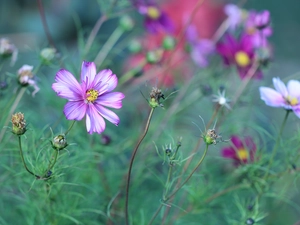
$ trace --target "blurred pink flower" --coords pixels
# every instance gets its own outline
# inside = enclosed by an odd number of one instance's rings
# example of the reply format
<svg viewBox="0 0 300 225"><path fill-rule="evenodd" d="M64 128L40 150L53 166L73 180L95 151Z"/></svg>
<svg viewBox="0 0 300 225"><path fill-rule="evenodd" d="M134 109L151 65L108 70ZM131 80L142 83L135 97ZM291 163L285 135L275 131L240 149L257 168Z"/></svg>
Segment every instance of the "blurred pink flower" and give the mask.
<svg viewBox="0 0 300 225"><path fill-rule="evenodd" d="M228 33L224 38L223 42L217 44L217 50L222 57L223 57L223 61L225 65L235 65L242 80L243 79L244 79L252 65L253 65L255 56L255 50L253 46L251 37L248 35L243 34L237 41L233 36L229 35ZM260 70L258 69L255 74L253 78L261 79L262 78L262 74Z"/></svg>
<svg viewBox="0 0 300 225"><path fill-rule="evenodd" d="M245 31L252 39L252 43L255 48L265 47L268 46L268 37L269 37L273 34L272 28L268 25L270 25L270 15L268 11L264 11L260 13L254 11L250 11L247 19L245 23Z"/></svg>
<svg viewBox="0 0 300 225"><path fill-rule="evenodd" d="M254 161L254 159L256 151L256 146L253 141L251 137L245 137L244 140L240 139L238 136L233 135L231 138L232 146L226 147L222 149L222 156L225 158L229 158L233 160L233 165L237 166L241 164L249 163Z"/></svg>
<svg viewBox="0 0 300 225"><path fill-rule="evenodd" d="M144 24L147 30L151 33L158 33L159 30L163 30L171 34L174 30L174 25L172 21L168 15L156 4L154 2L152 3L146 3L145 1L141 0L137 0L133 3L137 8L140 14L144 15L145 19Z"/></svg>
<svg viewBox="0 0 300 225"><path fill-rule="evenodd" d="M271 88L265 87L260 87L260 94L261 98L268 106L275 107L282 107L286 109L287 110L292 110L300 119L300 82L296 80L290 80L287 85L287 86L279 79L281 78L273 78L273 84L275 88L275 90Z"/></svg>
<svg viewBox="0 0 300 225"><path fill-rule="evenodd" d="M103 70L98 73L96 71L96 65L92 62L83 61L81 71L81 83L79 84L74 76L69 71L62 69L57 72L55 79L56 83L53 83L52 88L57 94L59 96L68 100L68 101L64 108L64 114L68 120L81 120L86 115L86 126L88 133L92 134L94 132L100 133L104 131L106 125L103 117L115 125L119 125L119 117L113 112L105 108L104 106L118 109L122 107L122 99L126 96L122 93L118 92L110 92L116 87L118 82L117 77L111 70Z"/></svg>

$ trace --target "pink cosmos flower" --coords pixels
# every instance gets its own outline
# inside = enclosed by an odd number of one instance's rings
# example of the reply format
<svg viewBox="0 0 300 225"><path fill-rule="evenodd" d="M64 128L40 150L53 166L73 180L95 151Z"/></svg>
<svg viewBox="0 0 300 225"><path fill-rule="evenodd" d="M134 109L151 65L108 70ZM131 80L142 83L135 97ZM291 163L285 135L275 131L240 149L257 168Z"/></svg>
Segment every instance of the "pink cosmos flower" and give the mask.
<svg viewBox="0 0 300 225"><path fill-rule="evenodd" d="M300 119L300 82L296 80L290 80L287 85L287 86L279 79L281 78L273 78L273 84L275 88L275 90L267 87L260 87L260 94L261 98L268 106L275 107L282 107L286 109L287 110L292 110Z"/></svg>
<svg viewBox="0 0 300 225"><path fill-rule="evenodd" d="M235 39L232 35L228 34L224 37L224 42L222 42L217 44L217 50L222 57L223 57L223 61L225 65L236 65L239 74L242 80L246 77L246 76L251 67L254 62L255 58L255 49L252 43L252 38L248 35L243 34L239 39ZM258 69L255 74L253 78L261 79L262 78L262 74L260 70Z"/></svg>
<svg viewBox="0 0 300 225"><path fill-rule="evenodd" d="M251 137L245 137L244 140L240 139L238 136L232 135L231 138L232 146L226 147L222 149L222 156L225 158L229 158L233 160L233 165L237 166L241 164L249 163L254 161L256 149L256 146L253 141Z"/></svg>
<svg viewBox="0 0 300 225"><path fill-rule="evenodd" d="M117 77L110 69L103 70L98 73L96 71L96 63L83 61L81 71L81 83L79 84L73 75L69 71L62 69L57 72L55 79L56 83L53 83L52 88L57 94L59 96L68 100L68 101L64 108L64 114L68 120L81 120L86 115L86 124L87 132L91 134L94 132L100 133L104 131L106 125L103 117L115 125L119 125L119 117L113 112L105 108L104 106L118 109L122 107L122 99L126 96L122 93L118 92L111 92L116 87L118 82Z"/></svg>

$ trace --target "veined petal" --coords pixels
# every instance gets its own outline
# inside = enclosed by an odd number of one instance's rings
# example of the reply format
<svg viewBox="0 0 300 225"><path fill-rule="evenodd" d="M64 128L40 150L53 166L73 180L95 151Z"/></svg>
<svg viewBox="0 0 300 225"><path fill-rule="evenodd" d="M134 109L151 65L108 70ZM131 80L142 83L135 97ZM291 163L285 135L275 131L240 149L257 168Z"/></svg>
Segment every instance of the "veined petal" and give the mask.
<svg viewBox="0 0 300 225"><path fill-rule="evenodd" d="M94 133L92 132L102 133L105 129L106 124L105 123L104 119L101 117L97 111L98 110L94 107L91 103L87 109L86 118L86 124L87 132L90 134Z"/></svg>
<svg viewBox="0 0 300 225"><path fill-rule="evenodd" d="M106 92L111 92L117 86L118 82L117 76L114 74L113 74L111 70L107 69L99 72L96 76L93 83L93 88L97 90L102 94Z"/></svg>
<svg viewBox="0 0 300 225"><path fill-rule="evenodd" d="M87 108L87 104L82 101L69 101L71 102L67 102L64 108L64 113L67 119L70 120L81 120L84 116L86 113Z"/></svg>
<svg viewBox="0 0 300 225"><path fill-rule="evenodd" d="M65 98L71 100L78 100L82 99L82 89L81 87L73 75L68 71L64 69L62 69L58 71L56 75L55 80L58 83L53 83L52 86L52 88L60 97Z"/></svg>
<svg viewBox="0 0 300 225"><path fill-rule="evenodd" d="M103 95L100 96L96 101L96 103L101 105L109 107L118 109L122 107L122 99L126 96L123 93L119 92L110 92L112 93L107 93Z"/></svg>
<svg viewBox="0 0 300 225"><path fill-rule="evenodd" d="M261 87L259 88L260 94L260 96L263 101L265 101L266 104L273 107L284 107L286 105L285 100L282 95L278 92L270 88L266 87Z"/></svg>
<svg viewBox="0 0 300 225"><path fill-rule="evenodd" d="M118 116L113 112L111 110L107 109L104 107L98 104L94 104L94 105L100 114L102 116L109 121L117 126L118 125L120 120Z"/></svg>
<svg viewBox="0 0 300 225"><path fill-rule="evenodd" d="M300 100L300 82L296 80L290 80L287 85L287 89L290 96L290 97L294 97L298 98L299 102Z"/></svg>
<svg viewBox="0 0 300 225"><path fill-rule="evenodd" d="M86 84L86 88L89 89L91 88L91 84L93 83L96 73L96 66L94 62L89 62L83 61L81 71L81 82L84 82Z"/></svg>
<svg viewBox="0 0 300 225"><path fill-rule="evenodd" d="M287 97L288 96L288 92L286 87L284 83L279 79L281 78L273 78L273 84L275 88L283 97Z"/></svg>

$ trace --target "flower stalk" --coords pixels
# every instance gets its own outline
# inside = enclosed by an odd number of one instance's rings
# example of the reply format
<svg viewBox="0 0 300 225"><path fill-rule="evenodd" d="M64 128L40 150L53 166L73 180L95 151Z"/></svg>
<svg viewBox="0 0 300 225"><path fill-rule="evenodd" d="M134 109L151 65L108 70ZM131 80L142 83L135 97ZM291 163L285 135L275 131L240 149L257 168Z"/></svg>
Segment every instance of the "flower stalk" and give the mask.
<svg viewBox="0 0 300 225"><path fill-rule="evenodd" d="M125 221L126 225L129 225L128 209L129 199L129 191L131 175L132 168L135 157L139 147L146 135L148 131L153 114L155 108L152 107L149 114L145 128L143 133L139 139L136 146L133 151L131 158L129 167L127 175L126 191L125 204Z"/></svg>

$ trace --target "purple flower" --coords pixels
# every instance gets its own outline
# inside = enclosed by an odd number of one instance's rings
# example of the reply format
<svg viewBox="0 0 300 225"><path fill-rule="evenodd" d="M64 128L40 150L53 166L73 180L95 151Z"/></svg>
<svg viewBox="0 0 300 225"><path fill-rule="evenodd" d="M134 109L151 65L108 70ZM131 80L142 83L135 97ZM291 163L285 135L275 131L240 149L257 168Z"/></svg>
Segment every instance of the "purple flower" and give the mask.
<svg viewBox="0 0 300 225"><path fill-rule="evenodd" d="M275 90L271 88L265 87L260 87L260 90L259 88L261 98L268 106L275 107L282 107L286 109L287 110L293 110L293 111L300 119L300 82L296 80L290 80L287 85L287 86L278 78L273 78L273 84L275 88Z"/></svg>
<svg viewBox="0 0 300 225"><path fill-rule="evenodd" d="M86 125L88 133L92 134L93 132L102 133L105 129L105 122L103 117L115 125L119 125L119 117L113 112L105 108L104 106L118 109L122 107L122 99L126 96L122 93L118 92L111 92L116 87L118 82L117 77L111 70L103 70L98 73L96 71L96 63L83 61L81 71L81 83L79 84L73 75L69 71L62 69L57 72L55 79L56 83L53 83L52 88L57 94L59 96L68 100L64 108L64 114L68 120L81 120L86 115Z"/></svg>
<svg viewBox="0 0 300 225"><path fill-rule="evenodd" d="M199 40L194 44L192 46L191 56L194 62L200 67L207 67L209 63L208 61L208 57L215 51L215 46L214 42L208 39L203 39Z"/></svg>
<svg viewBox="0 0 300 225"><path fill-rule="evenodd" d="M254 21L256 28L260 30L265 28L269 26L270 22L270 12L267 10L262 11L261 13L257 13L254 19Z"/></svg>
<svg viewBox="0 0 300 225"><path fill-rule="evenodd" d="M224 6L224 11L228 18L227 17L229 28L229 29L233 30L242 22L243 18L243 13L241 9L236 5L232 4L228 4Z"/></svg>
<svg viewBox="0 0 300 225"><path fill-rule="evenodd" d="M144 24L147 30L151 33L157 33L160 29L164 30L169 33L172 33L174 30L174 25L173 23L167 14L160 9L156 4L152 3L146 3L140 0L134 4L137 8L140 14L144 15L145 16L145 20Z"/></svg>
<svg viewBox="0 0 300 225"><path fill-rule="evenodd" d="M215 51L215 44L212 40L208 39L199 39L197 32L196 27L192 25L190 25L187 30L186 33L186 37L191 47L191 57L196 64L200 67L207 67L209 63L208 61L208 57Z"/></svg>
<svg viewBox="0 0 300 225"><path fill-rule="evenodd" d="M231 138L232 146L226 147L222 149L222 155L224 158L228 158L232 159L235 166L246 163L253 162L255 158L256 146L253 141L251 137L245 137L244 140L240 139L238 136L232 135Z"/></svg>
<svg viewBox="0 0 300 225"><path fill-rule="evenodd" d="M255 54L255 50L253 46L251 37L248 35L243 35L237 40L232 36L228 34L224 37L224 42L217 44L217 50L223 58L223 61L225 65L235 65L242 80L243 79L245 78L249 70L254 62ZM260 79L262 78L262 74L260 70L258 69L255 73L254 78Z"/></svg>
<svg viewBox="0 0 300 225"><path fill-rule="evenodd" d="M270 22L270 18L266 18L267 16L269 17L269 12L267 11L262 12L261 14L253 11L250 11L247 20L245 24L245 31L248 35L252 37L252 42L253 46L258 48L260 47L264 47L268 46L268 42L267 38L271 36L273 32L271 27L269 26Z"/></svg>

